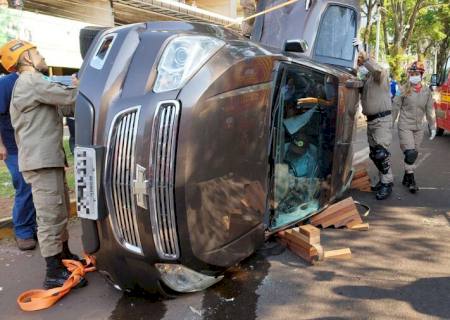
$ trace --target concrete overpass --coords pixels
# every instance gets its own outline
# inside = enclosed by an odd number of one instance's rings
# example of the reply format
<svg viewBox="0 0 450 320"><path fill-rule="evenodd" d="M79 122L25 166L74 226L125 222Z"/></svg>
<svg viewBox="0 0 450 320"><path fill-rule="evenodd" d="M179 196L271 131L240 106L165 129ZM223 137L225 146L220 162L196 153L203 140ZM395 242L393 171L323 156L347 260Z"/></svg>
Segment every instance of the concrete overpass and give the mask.
<svg viewBox="0 0 450 320"><path fill-rule="evenodd" d="M180 2L167 0L93 0L89 1L77 0L9 0L10 6L22 7L25 10L60 17L82 21L92 24L108 26L118 25L155 20L180 20L196 22L214 23L220 25L227 25L234 21L236 14L236 0L221 0L217 1L203 0L196 1L197 8L185 4ZM228 16L207 10L199 8L201 5L210 10L214 8L229 15Z"/></svg>

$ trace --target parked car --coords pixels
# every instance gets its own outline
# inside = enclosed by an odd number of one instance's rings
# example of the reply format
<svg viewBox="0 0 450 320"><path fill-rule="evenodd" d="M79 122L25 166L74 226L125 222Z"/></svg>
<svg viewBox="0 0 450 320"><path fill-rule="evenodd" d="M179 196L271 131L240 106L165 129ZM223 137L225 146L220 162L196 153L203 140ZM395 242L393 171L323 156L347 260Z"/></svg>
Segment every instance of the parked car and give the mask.
<svg viewBox="0 0 450 320"><path fill-rule="evenodd" d="M220 26L181 22L152 22L123 26L103 31L89 49L80 72L80 85L76 108L76 181L78 214L82 221L84 250L96 255L99 269L124 290L142 289L165 292L191 292L201 290L219 281L226 269L251 255L271 234L308 218L323 209L343 193L351 180L352 140L361 84L355 76L355 52L351 43L358 30L359 1L331 1L317 0L298 3L273 15L257 19L252 41ZM268 31L279 21L287 21L277 25L281 33ZM260 1L260 9L272 3Z"/></svg>

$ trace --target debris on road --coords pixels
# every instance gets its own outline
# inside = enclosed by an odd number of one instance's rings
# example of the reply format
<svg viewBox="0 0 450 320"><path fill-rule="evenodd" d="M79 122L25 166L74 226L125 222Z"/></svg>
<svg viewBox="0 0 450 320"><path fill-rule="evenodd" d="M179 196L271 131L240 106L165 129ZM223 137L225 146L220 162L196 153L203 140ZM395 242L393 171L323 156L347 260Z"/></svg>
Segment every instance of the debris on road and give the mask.
<svg viewBox="0 0 450 320"><path fill-rule="evenodd" d="M351 252L350 248L346 248L342 249L326 251L324 253L324 258L327 259L350 259L351 257Z"/></svg>
<svg viewBox="0 0 450 320"><path fill-rule="evenodd" d="M365 192L371 192L371 183L370 178L367 171L367 167L365 163L361 164L360 164L355 167L355 174L354 174L350 188Z"/></svg>
<svg viewBox="0 0 450 320"><path fill-rule="evenodd" d="M346 227L352 229L357 226L363 224L363 222L352 197L350 197L330 206L326 209L320 213L316 215L311 218L310 223L314 226L322 226L322 228L327 228L333 225L335 228Z"/></svg>
<svg viewBox="0 0 450 320"><path fill-rule="evenodd" d="M336 250L324 251L320 238L320 230L318 226L325 228L332 226L336 228L345 227L351 230L369 231L369 224L363 222L353 199L350 197L330 206L322 212L314 216L310 220L310 224L305 225L278 232L278 237L281 243L290 249L294 253L309 263L313 264L325 259L351 259L351 252L350 248L344 248Z"/></svg>

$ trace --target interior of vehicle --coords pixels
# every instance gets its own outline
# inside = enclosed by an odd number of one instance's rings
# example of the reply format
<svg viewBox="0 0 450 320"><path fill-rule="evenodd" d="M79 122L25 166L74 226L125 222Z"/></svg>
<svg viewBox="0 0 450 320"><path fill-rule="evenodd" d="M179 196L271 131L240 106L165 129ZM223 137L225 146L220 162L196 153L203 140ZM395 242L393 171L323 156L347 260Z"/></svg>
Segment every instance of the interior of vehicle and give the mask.
<svg viewBox="0 0 450 320"><path fill-rule="evenodd" d="M272 150L273 175L272 213L269 224L271 229L276 229L308 217L319 210L329 198L336 125L337 99L337 91L338 79L331 75L324 74L308 68L292 65L288 65L285 70L279 88L278 96L276 101L274 135Z"/></svg>

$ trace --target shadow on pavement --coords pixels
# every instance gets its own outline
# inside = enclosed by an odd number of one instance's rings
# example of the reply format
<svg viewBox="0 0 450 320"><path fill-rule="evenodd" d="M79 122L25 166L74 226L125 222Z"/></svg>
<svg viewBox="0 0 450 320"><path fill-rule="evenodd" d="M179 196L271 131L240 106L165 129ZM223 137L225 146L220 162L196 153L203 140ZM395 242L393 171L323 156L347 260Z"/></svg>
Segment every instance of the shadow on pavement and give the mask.
<svg viewBox="0 0 450 320"><path fill-rule="evenodd" d="M448 318L450 314L450 277L437 277L433 278L425 278L419 279L409 284L391 289L386 289L377 287L365 286L343 286L335 288L333 291L342 296L355 299L367 299L371 300L380 299L390 299L407 302L418 312L427 315L443 318Z"/></svg>
<svg viewBox="0 0 450 320"><path fill-rule="evenodd" d="M153 295L132 295L124 294L120 299L117 304L115 309L112 313L110 317L111 320L126 320L133 319L140 320L149 319L150 316L152 320L158 320L163 319L167 309L160 297Z"/></svg>

